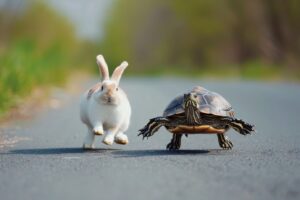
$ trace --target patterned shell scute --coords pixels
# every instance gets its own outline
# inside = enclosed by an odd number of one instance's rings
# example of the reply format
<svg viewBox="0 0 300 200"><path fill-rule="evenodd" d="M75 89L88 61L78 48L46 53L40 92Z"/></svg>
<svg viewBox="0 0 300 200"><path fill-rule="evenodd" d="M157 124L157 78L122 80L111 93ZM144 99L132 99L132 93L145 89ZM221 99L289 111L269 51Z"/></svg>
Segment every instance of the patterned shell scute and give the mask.
<svg viewBox="0 0 300 200"><path fill-rule="evenodd" d="M233 114L233 110L229 102L223 98L220 94L213 92L210 91L202 87L198 86L196 86L191 92L196 93L198 96L198 100L200 105L199 110L204 113L212 114L222 116L226 116L231 115ZM163 116L169 116L177 114L185 112L184 111L184 109L182 105L183 103L183 95L181 95L177 97L168 105L163 114Z"/></svg>
<svg viewBox="0 0 300 200"><path fill-rule="evenodd" d="M181 96L178 96L170 102L170 103L165 110L163 114L163 116L169 116L181 113L185 112L184 111L184 109L182 105L183 101L183 95L179 95Z"/></svg>

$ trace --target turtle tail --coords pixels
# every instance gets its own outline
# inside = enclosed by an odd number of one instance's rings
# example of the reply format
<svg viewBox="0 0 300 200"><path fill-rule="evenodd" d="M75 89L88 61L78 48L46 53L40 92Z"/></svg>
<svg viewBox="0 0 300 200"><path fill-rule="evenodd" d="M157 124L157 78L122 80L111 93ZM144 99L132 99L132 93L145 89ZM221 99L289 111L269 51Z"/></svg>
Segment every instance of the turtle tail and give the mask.
<svg viewBox="0 0 300 200"><path fill-rule="evenodd" d="M163 117L155 117L157 118L150 119L148 123L143 127L145 128L140 129L139 132L138 136L142 135L144 140L145 136L147 138L153 135L154 135L155 131L156 133L160 127L165 125L168 121L169 120Z"/></svg>
<svg viewBox="0 0 300 200"><path fill-rule="evenodd" d="M254 125L248 123L240 119L233 118L229 118L228 121L228 125L238 132L243 135L252 134L250 133L255 132Z"/></svg>

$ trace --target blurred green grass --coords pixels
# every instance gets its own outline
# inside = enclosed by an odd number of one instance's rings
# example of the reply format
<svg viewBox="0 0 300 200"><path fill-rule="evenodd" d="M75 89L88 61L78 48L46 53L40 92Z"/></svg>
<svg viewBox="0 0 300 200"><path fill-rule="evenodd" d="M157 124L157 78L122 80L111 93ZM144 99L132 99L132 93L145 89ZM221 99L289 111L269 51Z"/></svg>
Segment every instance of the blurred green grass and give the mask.
<svg viewBox="0 0 300 200"><path fill-rule="evenodd" d="M283 67L274 65L268 65L262 62L258 61L254 61L252 62L248 62L243 64L243 66L235 65L226 66L228 65L222 65L206 66L198 69L190 65L157 65L153 67L146 68L140 71L136 72L133 70L125 73L129 76L142 76L146 77L159 76L170 76L191 78L206 79L217 79L221 80L236 79L245 80L268 81L287 81L286 77L289 77L289 81L300 81L300 74L295 73L291 74L289 71L285 71Z"/></svg>
<svg viewBox="0 0 300 200"><path fill-rule="evenodd" d="M282 3L280 0L268 1L255 0L251 1L227 0L216 1L204 0L191 0L187 3L179 0L146 0L142 1L136 0L116 0L111 13L107 19L105 36L101 43L102 50L112 64L116 66L121 58L128 59L130 66L127 73L139 75L178 75L204 77L231 78L267 80L300 80L300 28L299 24L300 18L300 1L293 0Z"/></svg>
<svg viewBox="0 0 300 200"><path fill-rule="evenodd" d="M298 11L299 1L293 0L282 6L280 1L253 1L243 2L236 0L211 1L207 0L192 0L188 3L178 0L147 0L143 1L135 0L116 0L107 18L105 26L104 37L98 41L87 41L77 38L74 28L68 20L46 5L44 1L28 0L24 9L18 10L10 10L2 9L0 13L0 117L17 104L21 104L24 97L29 96L34 88L56 85L63 85L71 74L79 70L91 71L98 76L99 73L95 63L95 56L99 53L104 54L111 71L124 60L128 61L130 65L126 71L126 76L171 76L195 78L240 79L280 81L285 80L300 80L300 48L299 25L300 15Z"/></svg>
<svg viewBox="0 0 300 200"><path fill-rule="evenodd" d="M35 87L46 87L50 85L63 85L71 73L90 65L87 54L82 52L88 49L92 49L91 45L77 39L72 26L65 18L59 15L48 7L42 1L32 1L26 9L21 13L12 16L11 11L2 11L0 17L0 46L0 111L0 116L5 114L7 110L18 104L21 104L23 98L30 95L32 91Z"/></svg>

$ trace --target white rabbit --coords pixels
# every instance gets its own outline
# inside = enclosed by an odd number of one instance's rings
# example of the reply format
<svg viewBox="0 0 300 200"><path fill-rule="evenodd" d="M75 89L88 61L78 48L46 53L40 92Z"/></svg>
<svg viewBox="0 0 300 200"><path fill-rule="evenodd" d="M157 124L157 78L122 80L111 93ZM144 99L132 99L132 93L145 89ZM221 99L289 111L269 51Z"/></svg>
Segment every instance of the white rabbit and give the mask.
<svg viewBox="0 0 300 200"><path fill-rule="evenodd" d="M91 149L95 148L94 143L95 139L95 135L101 135L105 134L103 141L104 144L111 145L115 142L119 144L128 144L128 136L123 133L129 128L131 113L131 106L125 93L119 86L119 82L124 71L128 65L127 61L122 62L114 71L110 80L108 67L102 55L98 55L96 58L99 69L102 75L102 81L93 86L92 88L85 92L81 99L80 106L80 113L81 121L88 127L88 132L82 148Z"/></svg>

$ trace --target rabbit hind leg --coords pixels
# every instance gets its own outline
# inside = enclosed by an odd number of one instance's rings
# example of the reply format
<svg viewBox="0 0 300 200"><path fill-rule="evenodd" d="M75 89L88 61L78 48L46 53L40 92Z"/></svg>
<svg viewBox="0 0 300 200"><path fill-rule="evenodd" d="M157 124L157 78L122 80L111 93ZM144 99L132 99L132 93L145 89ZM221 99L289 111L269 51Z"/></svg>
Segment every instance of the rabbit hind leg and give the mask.
<svg viewBox="0 0 300 200"><path fill-rule="evenodd" d="M98 123L94 126L93 131L93 133L96 135L103 135L104 133L102 123Z"/></svg>
<svg viewBox="0 0 300 200"><path fill-rule="evenodd" d="M94 149L95 147L95 135L92 129L90 128L88 128L88 132L83 144L83 148L86 149Z"/></svg>
<svg viewBox="0 0 300 200"><path fill-rule="evenodd" d="M128 144L129 141L127 135L125 134L121 131L119 131L115 136L114 140L117 144L121 144L124 145Z"/></svg>
<svg viewBox="0 0 300 200"><path fill-rule="evenodd" d="M116 128L111 128L107 130L105 130L105 132L106 134L102 142L107 145L112 145L114 141L115 136L117 133L118 129Z"/></svg>

